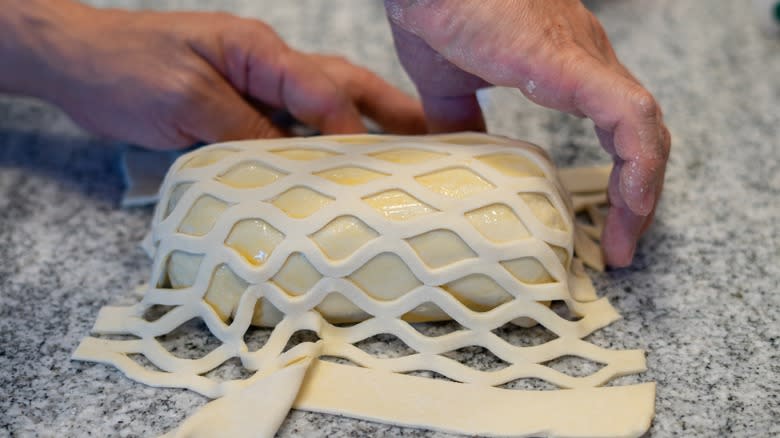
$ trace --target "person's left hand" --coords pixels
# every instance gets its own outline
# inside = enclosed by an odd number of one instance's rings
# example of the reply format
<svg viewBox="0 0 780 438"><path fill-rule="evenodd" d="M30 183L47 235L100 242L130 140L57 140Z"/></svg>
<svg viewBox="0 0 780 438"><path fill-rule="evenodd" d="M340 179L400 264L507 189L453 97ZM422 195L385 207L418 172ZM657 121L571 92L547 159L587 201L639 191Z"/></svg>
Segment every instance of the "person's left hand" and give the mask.
<svg viewBox="0 0 780 438"><path fill-rule="evenodd" d="M28 84L29 91L60 106L81 126L100 135L153 148L181 148L200 142L210 143L229 140L279 137L289 134L268 115L270 111L286 111L303 123L325 134L341 134L366 132L360 116L368 116L389 132L409 134L425 131L421 103L382 80L379 76L340 57L304 53L289 47L269 25L259 21L220 13L133 11L94 8L64 0L56 1L30 0L28 7L39 17L29 49L24 56L33 60L26 69L17 67L16 74L25 76L16 83Z"/></svg>

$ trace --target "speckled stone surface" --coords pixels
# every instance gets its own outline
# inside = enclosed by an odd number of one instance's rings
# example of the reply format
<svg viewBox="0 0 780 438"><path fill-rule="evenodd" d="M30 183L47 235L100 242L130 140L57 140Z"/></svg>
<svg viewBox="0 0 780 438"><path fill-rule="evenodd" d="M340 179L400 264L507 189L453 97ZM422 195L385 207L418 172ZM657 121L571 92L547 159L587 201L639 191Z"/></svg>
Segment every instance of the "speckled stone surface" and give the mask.
<svg viewBox="0 0 780 438"><path fill-rule="evenodd" d="M658 382L657 413L649 437L780 436L780 86L780 41L759 33L748 2L728 1L589 1L607 29L622 60L644 81L662 103L674 140L664 196L655 225L643 239L633 268L593 275L598 291L610 298L624 318L590 337L598 345L647 350L649 371L642 376L622 379L618 384L650 379ZM121 145L97 140L78 130L57 109L29 99L1 97L0 110L0 436L155 436L171 429L207 399L185 390L151 388L128 380L112 367L68 360L80 339L87 334L99 308L106 304L128 304L138 300L132 290L147 279L150 263L136 246L148 227L151 209L122 210L118 206L122 188L118 162ZM371 68L406 90L413 90L395 58L380 2L358 0L281 2L240 0L101 1L114 6L222 10L264 19L276 27L291 45L308 50L337 52ZM488 93L486 106L491 131L529 140L547 148L560 166L605 162L588 122L536 107L508 89ZM292 412L279 436L446 436L441 434L311 413ZM465 359L490 368L492 359L466 352ZM373 344L369 348L392 355L400 346Z"/></svg>

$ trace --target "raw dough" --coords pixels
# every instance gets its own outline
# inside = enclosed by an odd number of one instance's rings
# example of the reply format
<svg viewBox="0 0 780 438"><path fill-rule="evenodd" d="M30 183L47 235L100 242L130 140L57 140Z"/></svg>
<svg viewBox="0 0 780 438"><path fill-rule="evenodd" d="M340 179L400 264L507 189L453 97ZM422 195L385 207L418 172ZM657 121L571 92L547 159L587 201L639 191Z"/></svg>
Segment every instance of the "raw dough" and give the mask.
<svg viewBox="0 0 780 438"><path fill-rule="evenodd" d="M237 192L269 186L284 175L305 171L321 178L310 186L295 186L269 198L251 197L239 202L267 202L294 219L305 219L336 200L336 192L324 196L316 190L326 182L335 182L339 199L359 198L391 223L451 214L432 207L410 193L427 192L436 200L472 202L482 194L499 194L530 211L527 220L540 222L529 224L569 233L572 226L560 186L548 184L541 193L525 190L523 180L530 179L549 181L555 172L538 151L526 143L514 142L512 153L485 147L486 136L472 136L471 145L465 137L441 137L453 145L437 153L420 148L424 141L409 147L407 139L363 136L354 139L381 145L379 150L367 150L366 145L354 144L345 151L363 153L357 160L354 153L340 154L327 149L298 146L283 148L270 143L265 149L273 152L260 159L247 153L213 178L226 186L219 187ZM484 312L511 300L515 280L528 285L553 285L557 279L537 258L540 248L528 245L522 256L500 261L500 265L514 277L510 287L502 287L491 277L481 273L429 284L440 287L472 309ZM228 148L199 150L180 166L174 166L162 194L167 201L166 214L173 214L179 209L185 213L177 232L200 237L209 232L229 204L210 194L201 195L190 205L179 205L182 195L193 188L190 182L169 183L191 169L205 166L231 156ZM384 251L347 277L375 299L393 300L421 284L402 259L403 255ZM342 262L381 234L350 212L351 202L342 202L343 212L309 236L330 263ZM430 271L488 255L476 253L457 233L443 227L421 232L426 224L401 236ZM225 243L254 267L262 267L285 237L284 232L259 217L243 219L233 224ZM468 210L464 216L482 239L497 243L521 242L535 237L510 206L502 201ZM204 298L225 321L231 318L244 291L251 283L242 280L225 264L217 268ZM290 295L297 296L308 292L322 277L303 253L294 252L270 279ZM170 254L164 274L174 289L191 287L204 255L175 251ZM371 317L340 295L330 295L316 308L328 321L338 323L358 322ZM571 239L558 239L562 245L546 242L544 250L551 251L561 260L556 272L559 278L566 272L573 247ZM281 319L281 313L265 300L256 307L253 324L273 327ZM420 308L403 315L405 320L417 322L450 319L438 309ZM473 170L476 164L505 182L500 189ZM362 190L364 185L383 179L390 182L386 190ZM322 171L308 171L306 166L325 158L330 159ZM490 138L492 144L507 145L506 139ZM417 175L413 164L431 169ZM381 223L383 236L391 224ZM517 322L528 326L532 321L523 318ZM167 218L158 216L153 227Z"/></svg>
<svg viewBox="0 0 780 438"><path fill-rule="evenodd" d="M298 408L469 434L584 436L640 436L648 427L653 411L654 386L647 384L616 388L597 388L615 377L645 370L643 352L610 350L587 343L582 338L620 317L605 299L598 299L575 253L592 266L603 267L595 239L603 218L594 204L603 201L607 170L563 174L567 191L543 151L527 143L475 133L420 137L340 136L226 143L204 148L179 158L166 177L150 235L144 245L154 258L152 283L141 304L128 308L104 307L93 330L97 334L133 334L141 339L126 341L86 338L73 357L114 364L130 377L151 385L189 388L217 399L173 433L183 436L231 427L237 437L259 434L247 405L268 403L263 396L271 386L288 401L266 410L262 425L269 437L291 403ZM154 339L197 316L223 344L201 359L175 358ZM558 337L534 348L511 345L492 331L511 321L524 327L539 323ZM444 353L477 344L509 364L499 371L481 371L448 358ZM415 352L406 357L380 359L353 344L381 333L395 335ZM565 375L544 364L567 354L604 364L598 372L580 377ZM234 357L255 374L249 379L217 382L202 375ZM408 322L455 319L464 329L437 337L424 336ZM518 391L495 388L523 378L539 378L563 389L556 391ZM275 326L268 342L256 351L249 351L243 337L250 325ZM321 338L283 351L290 337L299 330L312 330ZM548 307L551 300L562 300L579 320L565 320ZM403 374L421 370L435 371L456 382L433 381ZM155 304L174 308L153 322L143 316ZM363 368L321 362L320 356L342 357ZM129 357L141 353L161 370L147 370ZM587 211L593 224L575 226L574 211ZM215 424L215 417L231 423L212 429L192 425Z"/></svg>

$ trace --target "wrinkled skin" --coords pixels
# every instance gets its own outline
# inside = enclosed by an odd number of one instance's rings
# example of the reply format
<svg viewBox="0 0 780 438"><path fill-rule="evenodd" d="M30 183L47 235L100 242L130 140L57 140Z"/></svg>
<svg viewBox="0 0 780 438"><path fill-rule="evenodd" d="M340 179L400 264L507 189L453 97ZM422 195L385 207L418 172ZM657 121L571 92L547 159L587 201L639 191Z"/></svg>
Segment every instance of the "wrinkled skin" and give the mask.
<svg viewBox="0 0 780 438"><path fill-rule="evenodd" d="M47 77L28 93L38 95L59 105L80 125L97 134L154 148L182 148L197 142L213 142L236 139L279 137L286 134L265 115L271 110L285 110L304 123L327 134L356 133L365 131L360 115L371 117L387 131L401 133L423 133L425 124L420 103L391 86L374 74L339 57L301 53L287 46L269 26L259 21L218 13L160 13L91 8L74 2L47 2L29 0L38 7L27 12L31 15L26 24L38 26L38 38L30 48L41 53L31 70ZM42 82L57 86L41 87ZM20 74L31 74L20 67Z"/></svg>
<svg viewBox="0 0 780 438"><path fill-rule="evenodd" d="M430 131L485 130L485 125L475 94L478 89L493 85L517 88L529 99L540 105L593 120L601 145L613 158L615 163L609 185L610 206L602 242L607 264L618 267L630 265L639 236L650 224L661 192L666 162L669 156L670 138L659 107L653 97L618 60L600 23L578 0L490 0L477 2L454 0L384 0L401 62L417 86L422 100Z"/></svg>

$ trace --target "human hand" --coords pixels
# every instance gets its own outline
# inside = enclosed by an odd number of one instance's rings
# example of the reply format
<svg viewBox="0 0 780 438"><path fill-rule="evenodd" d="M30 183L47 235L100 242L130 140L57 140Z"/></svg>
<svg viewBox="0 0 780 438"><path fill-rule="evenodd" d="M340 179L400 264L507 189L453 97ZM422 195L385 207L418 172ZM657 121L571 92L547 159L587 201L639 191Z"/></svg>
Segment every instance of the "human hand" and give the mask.
<svg viewBox="0 0 780 438"><path fill-rule="evenodd" d="M494 0L482 2L465 2L457 0L384 0L401 63L419 89L430 131L437 132L464 130L485 130L485 125L475 94L478 89L493 85L518 88L527 98L540 105L590 119L595 123L597 135L603 148L611 154L615 163L609 183L610 208L602 238L602 245L607 263L612 266L626 266L631 263L638 239L651 222L661 192L670 146L670 135L663 121L661 110L653 97L618 60L600 23L578 0Z"/></svg>
<svg viewBox="0 0 780 438"><path fill-rule="evenodd" d="M284 136L285 132L273 123L260 107L287 111L300 121L327 134L364 132L361 115L369 116L390 132L417 133L425 130L421 105L367 70L356 66L339 57L307 54L290 49L268 25L258 21L217 13L169 13L95 9L68 1L66 7L55 10L57 33L45 63L50 85L42 95L62 107L79 125L100 135L161 149L185 147L197 142L213 142L237 139Z"/></svg>

